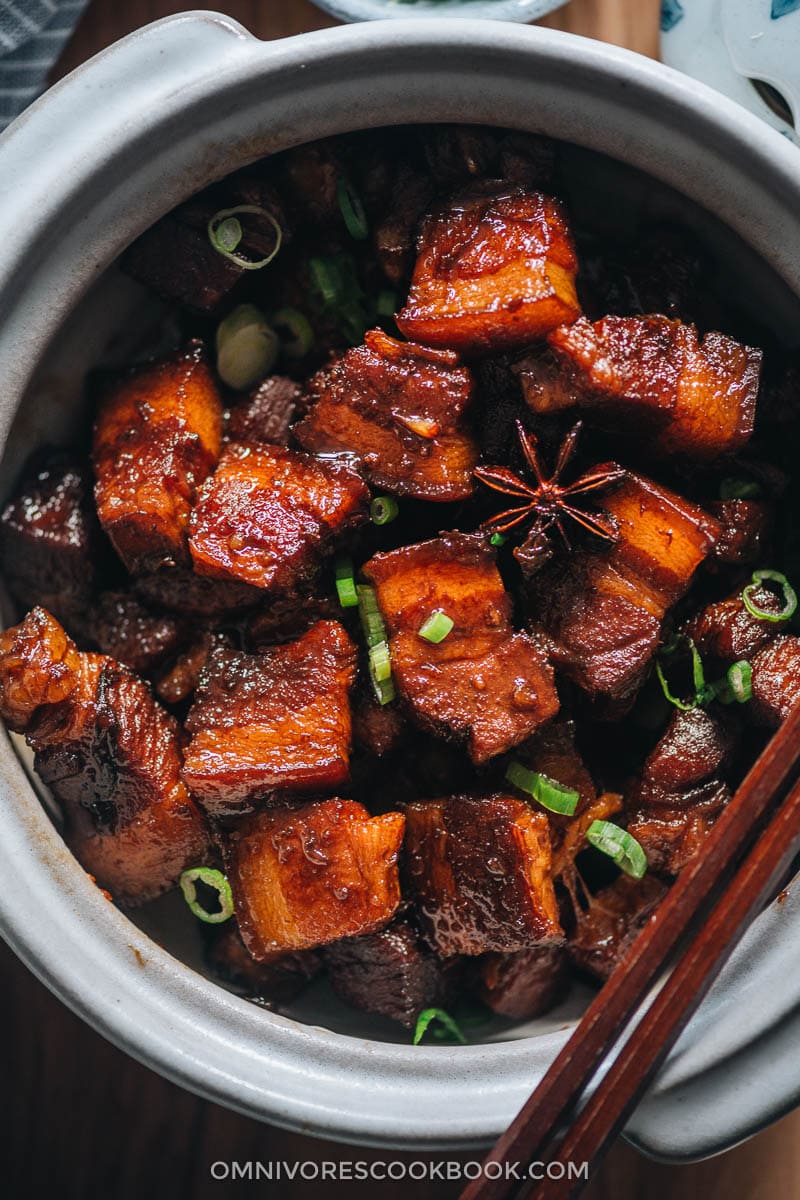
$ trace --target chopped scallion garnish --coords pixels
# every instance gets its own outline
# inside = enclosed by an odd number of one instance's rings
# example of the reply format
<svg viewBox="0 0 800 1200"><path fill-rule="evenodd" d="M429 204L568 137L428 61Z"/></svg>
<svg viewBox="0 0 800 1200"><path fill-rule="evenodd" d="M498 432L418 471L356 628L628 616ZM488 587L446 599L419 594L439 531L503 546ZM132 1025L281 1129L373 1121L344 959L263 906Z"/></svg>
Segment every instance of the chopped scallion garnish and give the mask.
<svg viewBox="0 0 800 1200"><path fill-rule="evenodd" d="M738 703L746 703L752 696L752 669L750 663L745 659L732 664L727 673L727 682L733 697Z"/></svg>
<svg viewBox="0 0 800 1200"><path fill-rule="evenodd" d="M392 289L384 289L379 292L376 300L375 309L378 316L382 317L393 318L397 309L397 295Z"/></svg>
<svg viewBox="0 0 800 1200"><path fill-rule="evenodd" d="M390 496L377 496L372 501L370 507L370 517L372 522L376 525L381 526L394 520L397 516L399 512L399 505L395 498Z"/></svg>
<svg viewBox="0 0 800 1200"><path fill-rule="evenodd" d="M349 234L356 240L363 240L368 236L369 228L365 212L360 198L350 182L345 176L339 175L337 182L337 199L342 216Z"/></svg>
<svg viewBox="0 0 800 1200"><path fill-rule="evenodd" d="M335 571L336 589L340 605L344 608L357 606L359 602L352 561L348 559L342 559L336 564Z"/></svg>
<svg viewBox="0 0 800 1200"><path fill-rule="evenodd" d="M314 256L309 263L312 280L324 305L332 305L338 298L340 289L337 269L331 260Z"/></svg>
<svg viewBox="0 0 800 1200"><path fill-rule="evenodd" d="M563 785L543 774L527 768L517 761L512 761L507 768L505 777L507 781L520 790L530 795L543 807L553 812L571 816L575 813L580 797L578 792Z"/></svg>
<svg viewBox="0 0 800 1200"><path fill-rule="evenodd" d="M382 683L391 678L391 661L389 649L387 642L382 641L369 649L370 668L374 679L377 683Z"/></svg>
<svg viewBox="0 0 800 1200"><path fill-rule="evenodd" d="M216 251L245 270L259 270L269 264L279 252L283 238L281 226L272 214L261 206L249 205L240 205L233 208L220 210L212 216L208 223L207 229L209 240ZM250 260L235 252L239 246L244 236L241 223L238 219L240 214L254 215L265 219L273 228L275 235L275 245L267 256L258 260Z"/></svg>
<svg viewBox="0 0 800 1200"><path fill-rule="evenodd" d="M378 605L375 589L366 585L358 585L357 590L360 617L369 653L369 674L378 703L384 705L395 699L396 692L391 675L391 660L386 629Z"/></svg>
<svg viewBox="0 0 800 1200"><path fill-rule="evenodd" d="M647 870L648 862L644 850L636 839L626 830L609 821L594 820L587 829L586 837L590 844L611 858L623 872L637 879L641 879Z"/></svg>
<svg viewBox="0 0 800 1200"><path fill-rule="evenodd" d="M314 345L314 335L312 327L305 315L297 309L289 308L284 308L273 314L272 323L280 338L283 351L289 358L298 359L305 357L312 349Z"/></svg>
<svg viewBox="0 0 800 1200"><path fill-rule="evenodd" d="M278 339L262 312L253 304L242 304L233 310L218 326L216 334L216 359L217 371L223 383L235 390L246 390L264 378L275 364L278 352Z"/></svg>
<svg viewBox="0 0 800 1200"><path fill-rule="evenodd" d="M387 639L385 626L377 602L377 595L374 588L364 585L358 585L357 589L360 617L368 648L370 648Z"/></svg>
<svg viewBox="0 0 800 1200"><path fill-rule="evenodd" d="M462 1044L466 1044L466 1039L455 1020L444 1010L432 1007L423 1010L418 1017L413 1037L413 1045L419 1045L432 1023L437 1021L441 1028L442 1032L431 1030L432 1035L439 1040L454 1040Z"/></svg>
<svg viewBox="0 0 800 1200"><path fill-rule="evenodd" d="M776 623L788 620L795 614L798 604L797 594L784 574L774 570L762 569L754 572L752 576L752 582L743 589L742 600L748 612L758 620ZM753 598L754 594L764 582L770 582L775 584L782 590L783 607L778 613L760 607Z"/></svg>
<svg viewBox="0 0 800 1200"><path fill-rule="evenodd" d="M437 644L444 640L452 630L454 625L453 619L439 609L428 617L418 631L420 637L433 644Z"/></svg>
<svg viewBox="0 0 800 1200"><path fill-rule="evenodd" d="M683 711L689 711L713 697L713 692L707 688L702 660L699 652L693 640L685 639L689 645L692 661L692 678L694 690L694 694L690 701L683 701L672 693L660 662L656 660L656 673L664 695L667 700L676 707ZM662 655L668 655L674 653L682 639L678 639L673 643L662 649Z"/></svg>
<svg viewBox="0 0 800 1200"><path fill-rule="evenodd" d="M755 480L745 480L737 478L727 478L721 481L719 492L721 500L744 499L751 499L759 497L761 493L761 488Z"/></svg>
<svg viewBox="0 0 800 1200"><path fill-rule="evenodd" d="M491 535L490 542L491 546L500 547L506 543L507 539L503 534L497 533Z"/></svg>
<svg viewBox="0 0 800 1200"><path fill-rule="evenodd" d="M224 874L216 869L202 866L184 870L180 877L180 887L185 900L192 913L205 923L216 924L226 921L234 914L234 903L230 885ZM197 887L198 883L215 892L218 898L218 911L208 911L200 902L197 895Z"/></svg>

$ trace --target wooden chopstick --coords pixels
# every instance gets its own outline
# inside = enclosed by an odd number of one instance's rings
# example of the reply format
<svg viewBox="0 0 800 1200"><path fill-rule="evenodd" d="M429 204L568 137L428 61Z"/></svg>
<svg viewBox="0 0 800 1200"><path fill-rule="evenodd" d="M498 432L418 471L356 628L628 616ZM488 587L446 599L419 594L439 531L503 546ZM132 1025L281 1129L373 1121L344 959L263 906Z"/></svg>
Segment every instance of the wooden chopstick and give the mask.
<svg viewBox="0 0 800 1200"><path fill-rule="evenodd" d="M696 919L706 913L715 896L721 891L770 813L800 769L800 707L791 714L765 748L712 829L704 845L703 854L686 868L634 943L626 957L589 1006L581 1022L536 1089L484 1161L485 1172L467 1185L459 1200L509 1200L518 1184L512 1175L494 1168L494 1164L521 1163L547 1159L546 1149L566 1122L594 1074L622 1034Z"/></svg>

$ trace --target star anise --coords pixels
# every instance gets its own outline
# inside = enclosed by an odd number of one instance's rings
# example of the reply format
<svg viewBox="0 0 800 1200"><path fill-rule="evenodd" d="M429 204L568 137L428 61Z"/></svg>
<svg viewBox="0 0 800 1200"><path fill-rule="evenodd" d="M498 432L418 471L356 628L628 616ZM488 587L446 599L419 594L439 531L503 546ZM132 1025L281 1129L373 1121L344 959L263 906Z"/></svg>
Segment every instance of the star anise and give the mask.
<svg viewBox="0 0 800 1200"><path fill-rule="evenodd" d="M536 435L517 421L517 429L525 459L534 477L533 483L502 466L475 467L474 474L479 480L494 490L519 500L518 504L487 519L481 527L494 533L506 533L530 520L531 526L527 539L541 540L552 525L558 529L566 545L570 545L564 526L564 519L568 518L602 539L614 542L618 536L611 516L594 511L589 513L576 506L577 498L610 486L619 481L625 474L624 469L614 466L599 466L591 469L570 484L565 485L560 481L564 471L573 456L583 423L578 421L566 436L560 448L552 475L546 475L539 456Z"/></svg>

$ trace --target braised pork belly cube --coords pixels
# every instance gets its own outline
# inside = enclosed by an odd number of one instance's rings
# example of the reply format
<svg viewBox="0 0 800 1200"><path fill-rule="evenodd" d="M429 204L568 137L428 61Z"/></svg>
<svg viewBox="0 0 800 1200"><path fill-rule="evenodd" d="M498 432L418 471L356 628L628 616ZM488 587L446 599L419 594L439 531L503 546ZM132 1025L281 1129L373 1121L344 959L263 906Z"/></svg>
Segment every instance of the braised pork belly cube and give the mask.
<svg viewBox="0 0 800 1200"><path fill-rule="evenodd" d="M264 591L236 580L214 579L196 574L189 568L175 567L149 573L133 578L131 585L133 593L148 605L178 614L198 623L223 621L236 618L264 602Z"/></svg>
<svg viewBox="0 0 800 1200"><path fill-rule="evenodd" d="M336 622L323 621L298 640L251 656L222 646L213 651L202 672L185 727L191 736L185 755L183 779L207 812L216 816L244 811L275 790L310 793L332 791L348 780L351 722L348 694L356 676L356 650L342 627Z"/></svg>
<svg viewBox="0 0 800 1200"><path fill-rule="evenodd" d="M686 634L695 644L704 662L716 669L725 668L738 661L748 660L786 629L789 620L779 618L784 603L772 590L762 584L753 589L751 602L761 610L774 615L772 620L761 620L750 612L744 602L741 588L727 598L710 604L693 618L685 628Z"/></svg>
<svg viewBox="0 0 800 1200"><path fill-rule="evenodd" d="M400 896L397 862L405 824L403 815L395 811L372 818L363 806L353 801L335 798L294 808L271 809L244 818L228 836L224 846L224 857L243 940L252 956L261 961L276 953L311 949L344 938L366 935L388 924L399 906Z"/></svg>
<svg viewBox="0 0 800 1200"><path fill-rule="evenodd" d="M587 910L579 910L576 914L577 923L575 932L568 941L568 954L574 965L603 982L607 980L622 960L667 893L667 885L649 872L639 881L623 874L611 885L601 890L592 900Z"/></svg>
<svg viewBox="0 0 800 1200"><path fill-rule="evenodd" d="M150 899L173 887L183 870L202 861L209 842L203 820L181 780L177 724L155 703L146 684L121 665L103 655L80 653L55 619L42 609L34 609L21 624L0 635L0 713L14 730L23 733L35 753L35 770L64 808L68 843L84 868L119 901L133 905Z"/></svg>
<svg viewBox="0 0 800 1200"><path fill-rule="evenodd" d="M438 501L453 501L467 498L474 488L472 473L478 459L478 447L465 419L474 393L473 378L454 353L401 342L376 329L366 333L364 345L349 350L342 358L317 373L308 383L311 412L295 429L296 438L307 451L325 454L347 452L361 463L371 484L400 495Z"/></svg>
<svg viewBox="0 0 800 1200"><path fill-rule="evenodd" d="M717 522L697 506L644 477L628 472L622 484L597 502L615 521L619 538L616 543L574 552L566 566L560 562L547 565L528 585L533 609L553 641L553 660L575 682L593 696L621 702L631 700L643 681L659 643L663 619L671 606L687 591L697 568L712 550L720 531Z"/></svg>
<svg viewBox="0 0 800 1200"><path fill-rule="evenodd" d="M227 640L225 634L204 630L179 653L174 659L154 680L154 689L160 700L166 704L174 705L181 704L192 696L197 687L203 670L211 654L215 648L227 645Z"/></svg>
<svg viewBox="0 0 800 1200"><path fill-rule="evenodd" d="M662 807L644 808L630 813L627 823L628 830L640 844L647 858L650 869L660 873L676 876L697 857L703 853L705 842L714 824L731 798L730 788L722 781L713 778L697 788L691 803L674 808Z"/></svg>
<svg viewBox="0 0 800 1200"><path fill-rule="evenodd" d="M286 203L287 207L297 221L306 223L313 227L343 227L342 215L339 203L339 182L346 172L345 163L340 148L333 139L321 139L314 142L294 147L279 156L274 163L276 183Z"/></svg>
<svg viewBox="0 0 800 1200"><path fill-rule="evenodd" d="M146 607L133 595L127 592L108 591L99 594L86 611L84 619L79 622L82 634L103 653L140 674L147 674L177 652L187 639L189 632L185 623L174 614L155 612Z"/></svg>
<svg viewBox="0 0 800 1200"><path fill-rule="evenodd" d="M477 997L497 1015L516 1020L529 1020L544 1014L562 999L568 987L568 961L565 948L562 944L545 943L511 954L490 953L478 960Z"/></svg>
<svg viewBox="0 0 800 1200"><path fill-rule="evenodd" d="M249 996L256 997L268 1004L284 1004L295 998L323 968L321 955L315 951L278 954L261 962L253 958L244 943L234 919L220 926L206 952L206 959L211 970L224 981L241 989Z"/></svg>
<svg viewBox="0 0 800 1200"><path fill-rule="evenodd" d="M643 317L606 317L592 324L586 317L553 331L547 340L580 392L579 406L590 416L613 419L615 431L626 425L638 436L652 437L655 448L666 454L684 455L708 461L743 448L753 432L761 369L762 351L739 343L720 333L708 333L701 340L696 327L656 315ZM535 394L529 391L526 398L535 402Z"/></svg>
<svg viewBox="0 0 800 1200"><path fill-rule="evenodd" d="M565 370L551 349L546 346L535 348L511 364L511 370L518 378L523 397L529 408L538 415L550 415L577 407L581 399L581 391L569 372Z"/></svg>
<svg viewBox="0 0 800 1200"><path fill-rule="evenodd" d="M410 294L396 321L406 338L428 344L477 354L522 347L581 315L574 284L578 265L570 230L559 201L515 185L490 182L476 184L427 217L422 226Z"/></svg>
<svg viewBox="0 0 800 1200"><path fill-rule="evenodd" d="M244 583L266 590L290 590L314 574L331 540L366 519L367 489L358 475L346 465L321 460L277 446L232 444L224 450L215 472L199 490L197 502L191 517L190 547L196 573L213 578Z"/></svg>
<svg viewBox="0 0 800 1200"><path fill-rule="evenodd" d="M476 955L491 951L511 952L526 949L543 940L557 940L562 937L551 871L551 850L547 817L513 796L497 794L485 797L460 796L412 803L406 807L405 866L409 896L413 901L426 937L440 955Z"/></svg>
<svg viewBox="0 0 800 1200"><path fill-rule="evenodd" d="M720 524L722 531L714 549L714 558L724 565L755 565L762 560L771 534L773 519L771 506L761 501L744 499L734 499L712 502L708 506L708 511Z"/></svg>
<svg viewBox="0 0 800 1200"><path fill-rule="evenodd" d="M779 636L757 652L751 661L752 675L752 710L759 723L774 728L783 722L800 703L800 637Z"/></svg>
<svg viewBox="0 0 800 1200"><path fill-rule="evenodd" d="M127 569L135 574L189 562L188 545L189 516L198 487L214 468L220 453L222 433L222 403L200 343L194 343L171 358L140 369L112 388L101 402L94 427L93 460L96 478L95 498L100 521Z"/></svg>
<svg viewBox="0 0 800 1200"><path fill-rule="evenodd" d="M48 451L33 456L27 464L17 488L0 515L0 563L4 579L14 599L25 609L39 604L66 620L82 609L91 596L101 535L93 504L91 475L82 464L68 455L57 451Z"/></svg>
<svg viewBox="0 0 800 1200"><path fill-rule="evenodd" d="M284 446L288 444L291 426L302 406L302 386L286 376L272 375L266 379L246 398L232 405L227 415L226 436L229 441L241 443L246 442L266 443Z"/></svg>
<svg viewBox="0 0 800 1200"><path fill-rule="evenodd" d="M384 273L390 282L396 285L405 284L411 278L415 257L415 245L419 224L434 198L433 184L428 175L418 171L405 163L400 163L396 182L389 206L376 227L373 239L376 257Z"/></svg>
<svg viewBox="0 0 800 1200"><path fill-rule="evenodd" d="M393 679L414 720L425 729L466 742L473 761L479 764L525 740L559 710L553 674L544 648L529 634L514 632L510 624L511 603L496 566L494 552L485 537L456 533L375 556L362 568L365 576L376 588L378 604L388 628ZM439 610L453 621L452 631L436 645L419 635L425 621Z"/></svg>
<svg viewBox="0 0 800 1200"><path fill-rule="evenodd" d="M353 708L353 740L370 754L379 757L389 753L399 745L407 729L407 724L398 706L393 704L379 705L372 694L367 695L366 691L359 695Z"/></svg>
<svg viewBox="0 0 800 1200"><path fill-rule="evenodd" d="M348 938L332 943L322 951L332 988L344 1002L360 1010L386 1017L407 1027L413 1027L420 1012L425 1008L445 1004L450 989L447 972L443 963L420 939L409 923L398 918L383 930L356 938Z"/></svg>

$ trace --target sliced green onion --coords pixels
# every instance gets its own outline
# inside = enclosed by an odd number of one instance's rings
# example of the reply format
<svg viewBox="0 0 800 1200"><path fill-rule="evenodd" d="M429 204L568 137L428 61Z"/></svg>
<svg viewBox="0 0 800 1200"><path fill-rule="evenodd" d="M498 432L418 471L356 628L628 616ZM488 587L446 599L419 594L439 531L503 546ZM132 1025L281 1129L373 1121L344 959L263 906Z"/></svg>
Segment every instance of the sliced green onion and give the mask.
<svg viewBox="0 0 800 1200"><path fill-rule="evenodd" d="M732 664L727 673L727 681L734 699L739 703L746 703L752 696L752 671L751 664L745 659Z"/></svg>
<svg viewBox="0 0 800 1200"><path fill-rule="evenodd" d="M722 480L719 491L721 500L744 499L751 499L759 497L761 493L760 485L755 480L746 480L735 478L727 478Z"/></svg>
<svg viewBox="0 0 800 1200"><path fill-rule="evenodd" d="M384 289L379 292L376 301L375 309L377 316L393 318L397 309L397 296L394 290L388 289Z"/></svg>
<svg viewBox="0 0 800 1200"><path fill-rule="evenodd" d="M339 297L341 283L336 265L328 258L312 257L309 264L312 281L325 305L332 305Z"/></svg>
<svg viewBox="0 0 800 1200"><path fill-rule="evenodd" d="M245 270L259 270L269 264L279 252L284 237L280 224L270 212L262 207L253 205L240 205L233 208L220 210L212 216L208 223L207 229L209 240L216 251ZM257 215L267 220L272 226L275 232L275 246L267 256L255 261L244 258L235 252L244 236L241 223L237 218L239 214Z"/></svg>
<svg viewBox="0 0 800 1200"><path fill-rule="evenodd" d="M641 879L647 870L648 862L644 850L636 839L626 830L609 821L594 820L586 831L586 837L590 844L611 858L623 872L637 879Z"/></svg>
<svg viewBox="0 0 800 1200"><path fill-rule="evenodd" d="M371 521L376 525L381 526L391 522L396 518L399 512L399 506L395 498L390 496L377 496L372 501L370 507L370 513Z"/></svg>
<svg viewBox="0 0 800 1200"><path fill-rule="evenodd" d="M371 677L373 686L374 693L379 704L383 706L395 700L396 694L394 683L391 677L387 680L383 681L378 681Z"/></svg>
<svg viewBox="0 0 800 1200"><path fill-rule="evenodd" d="M358 585L357 589L360 617L368 648L372 648L380 642L387 640L386 629L377 602L377 595L375 589L366 585Z"/></svg>
<svg viewBox="0 0 800 1200"><path fill-rule="evenodd" d="M454 627L454 620L441 610L437 610L427 618L418 631L419 636L429 642L435 644L442 642L447 637Z"/></svg>
<svg viewBox="0 0 800 1200"><path fill-rule="evenodd" d="M289 358L298 359L305 357L313 349L315 338L311 324L303 313L293 308L284 308L277 311L272 318L272 324L280 336L283 351Z"/></svg>
<svg viewBox="0 0 800 1200"><path fill-rule="evenodd" d="M493 533L490 539L490 544L493 546L498 547L502 546L506 543L507 539L503 534L497 533Z"/></svg>
<svg viewBox="0 0 800 1200"><path fill-rule="evenodd" d="M224 383L235 390L245 390L261 380L275 364L278 352L278 338L267 322L263 313L253 304L243 304L234 309L219 325L216 332L217 372Z"/></svg>
<svg viewBox="0 0 800 1200"><path fill-rule="evenodd" d="M752 576L752 582L742 591L742 600L748 612L757 619L775 623L790 619L797 610L798 602L797 594L783 573L773 570L764 569L755 571ZM760 608L752 598L754 593L765 580L779 585L783 593L783 609L777 613Z"/></svg>
<svg viewBox="0 0 800 1200"><path fill-rule="evenodd" d="M667 700L676 707L683 711L689 711L712 697L706 683L702 659L693 639L686 639L690 649L692 660L692 677L694 689L694 696L690 701L685 702L672 694L660 662L656 660L656 673L664 695ZM677 639L662 650L662 654L673 654L682 639Z"/></svg>
<svg viewBox="0 0 800 1200"><path fill-rule="evenodd" d="M336 564L335 573L336 589L340 605L344 608L357 606L359 602L352 561L348 559L342 559Z"/></svg>
<svg viewBox="0 0 800 1200"><path fill-rule="evenodd" d="M432 1035L439 1040L454 1040L462 1044L466 1044L466 1039L455 1020L444 1010L432 1007L424 1010L419 1014L413 1037L413 1045L419 1045L432 1022L438 1022L442 1028L443 1034L432 1030Z"/></svg>
<svg viewBox="0 0 800 1200"><path fill-rule="evenodd" d="M365 212L360 198L350 182L345 176L339 175L337 182L337 199L342 216L349 234L356 240L363 240L368 236L369 228Z"/></svg>
<svg viewBox="0 0 800 1200"><path fill-rule="evenodd" d="M520 762L512 761L508 766L505 777L507 781L520 790L530 795L543 807L553 812L571 816L575 813L580 797L579 792L568 788L547 776L524 767Z"/></svg>
<svg viewBox="0 0 800 1200"><path fill-rule="evenodd" d="M192 913L205 923L218 924L227 920L234 914L234 903L230 885L224 874L216 869L202 866L184 870L180 877L180 887L185 900ZM218 897L219 911L211 913L201 905L198 899L196 886L198 882L215 891Z"/></svg>
<svg viewBox="0 0 800 1200"><path fill-rule="evenodd" d="M382 641L369 649L370 670L374 679L377 683L383 683L391 678L391 658L387 642Z"/></svg>

